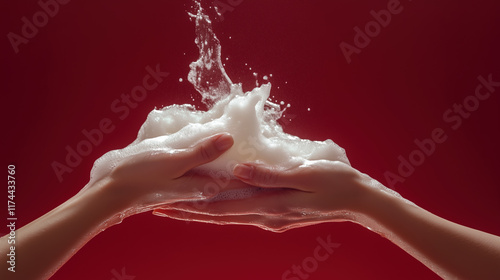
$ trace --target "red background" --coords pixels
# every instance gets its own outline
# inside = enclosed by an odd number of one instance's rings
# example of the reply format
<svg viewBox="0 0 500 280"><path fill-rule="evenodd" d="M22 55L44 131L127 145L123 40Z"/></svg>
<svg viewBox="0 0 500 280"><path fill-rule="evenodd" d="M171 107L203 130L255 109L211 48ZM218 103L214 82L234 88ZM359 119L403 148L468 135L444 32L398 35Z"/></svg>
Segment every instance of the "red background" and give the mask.
<svg viewBox="0 0 500 280"><path fill-rule="evenodd" d="M499 1L401 1L402 13L392 16L391 22L348 65L338 45L343 41L353 45L354 26L364 27L372 18L369 11L387 8L388 0L354 1L325 1L245 0L224 14L225 19L214 27L222 44L228 75L236 82L243 82L247 91L256 83L251 73L272 74L272 95L292 105L285 115L292 121L283 122L285 131L306 138L321 140L330 138L346 149L352 165L384 183L384 171L397 172L398 156L406 157L416 148L413 140L427 138L435 127L443 127L448 137L403 184L395 185L398 192L419 205L447 219L499 235L500 191L498 181L500 88L454 131L442 118L445 111L474 93L479 75L500 81ZM194 40L194 25L187 17L188 1L72 1L62 7L54 18L15 53L6 36L10 31L20 35L23 15L29 18L40 8L35 0L2 2L0 33L5 37L1 40L2 146L2 169L13 163L17 165L17 225L23 225L47 212L78 192L88 180L93 161L109 150L123 147L132 142L150 110L166 105L199 102L199 97L187 80L188 65L198 55ZM311 255L317 245L316 238L331 235L332 241L341 245L308 279L439 279L432 272L387 240L359 226L349 223L331 223L276 234L247 226L220 226L174 221L145 213L130 218L102 233L81 249L52 279L114 279L113 270L124 271L137 279L281 279L283 272ZM110 118L116 127L72 172L64 174L60 183L50 165L53 161L64 162L66 145L74 147L85 138L80 131L97 128L100 120ZM110 103L142 82L146 65L156 66L171 74L122 121L110 109ZM1 205L6 205L6 190L3 194Z"/></svg>

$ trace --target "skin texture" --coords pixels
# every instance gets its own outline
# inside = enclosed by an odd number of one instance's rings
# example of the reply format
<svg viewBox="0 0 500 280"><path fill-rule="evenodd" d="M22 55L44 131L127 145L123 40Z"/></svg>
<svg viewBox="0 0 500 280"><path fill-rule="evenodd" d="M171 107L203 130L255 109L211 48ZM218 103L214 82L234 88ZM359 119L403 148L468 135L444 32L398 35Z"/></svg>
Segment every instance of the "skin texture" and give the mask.
<svg viewBox="0 0 500 280"><path fill-rule="evenodd" d="M16 243L16 257L25 266L14 273L8 271L6 262L0 262L0 279L48 279L74 254L97 234L128 216L155 209L155 214L180 219L221 224L237 224L254 225L273 232L282 232L293 228L334 221L351 221L367 227L390 240L444 278L449 279L500 279L500 237L465 227L440 218L409 202L366 175L343 163L328 161L315 161L287 170L255 164L239 164L234 169L234 175L240 180L231 180L222 191L257 186L270 190L249 198L236 201L205 201L204 207L194 207L190 200L210 199L217 193L205 193L204 187L213 182L214 178L199 175L191 170L195 167L214 160L231 147L233 140L228 134L222 134L208 138L189 148L168 153L135 156L122 162L103 178L84 188L76 195L50 212L18 230L17 234L22 242ZM7 235L0 239L0 254L5 256L8 251Z"/></svg>

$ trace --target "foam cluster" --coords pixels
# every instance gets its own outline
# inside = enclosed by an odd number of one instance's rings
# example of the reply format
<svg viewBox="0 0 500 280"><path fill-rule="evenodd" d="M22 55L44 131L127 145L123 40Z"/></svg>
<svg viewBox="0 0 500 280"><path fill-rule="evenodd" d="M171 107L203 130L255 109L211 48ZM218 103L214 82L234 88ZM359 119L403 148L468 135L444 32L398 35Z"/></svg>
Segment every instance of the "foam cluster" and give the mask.
<svg viewBox="0 0 500 280"><path fill-rule="evenodd" d="M201 166L199 170L220 171L229 171L237 163L254 162L256 161L267 164L287 168L303 164L307 161L324 159L341 161L349 164L345 151L331 140L321 141L313 141L304 139L285 133L277 120L282 115L279 105L272 103L268 100L272 84L265 84L248 92L244 93L239 85L233 85L231 94L220 100L208 111L197 110L191 105L173 105L157 110L152 110L139 131L137 139L124 149L109 152L97 161L92 172L92 179L97 179L107 174L122 160L139 154L171 151L177 149L185 149L210 136L224 132L228 133L234 138L234 145L229 150L216 160Z"/></svg>
<svg viewBox="0 0 500 280"><path fill-rule="evenodd" d="M243 92L240 84L233 84L226 74L220 58L220 42L212 31L210 19L204 13L200 5L196 15L191 15L196 21L196 42L200 51L200 59L190 64L191 70L187 78L200 93L209 110L198 110L192 105L173 105L160 109L151 111L141 128L135 141L123 149L109 152L95 162L91 175L91 182L105 176L122 160L146 153L168 152L178 149L185 149L205 138L223 132L228 133L234 138L234 145L219 158L198 168L201 171L217 172L222 171L229 174L236 163L258 162L279 167L289 168L303 164L311 160L325 160L340 161L349 164L345 151L331 140L321 141L313 141L304 139L285 133L278 121L285 109L270 100L271 83L264 84L247 93ZM252 193L247 190L218 195L218 199L232 199L248 197Z"/></svg>

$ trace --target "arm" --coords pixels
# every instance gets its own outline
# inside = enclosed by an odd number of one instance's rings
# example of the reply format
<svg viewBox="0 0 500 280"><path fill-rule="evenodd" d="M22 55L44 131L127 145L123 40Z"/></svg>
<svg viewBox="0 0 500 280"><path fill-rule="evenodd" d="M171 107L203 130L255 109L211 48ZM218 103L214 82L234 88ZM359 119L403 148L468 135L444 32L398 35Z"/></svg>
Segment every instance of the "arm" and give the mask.
<svg viewBox="0 0 500 280"><path fill-rule="evenodd" d="M235 167L234 174L246 183L276 190L249 199L236 201L221 201L212 203L204 209L200 210L184 204L173 204L161 209L156 210L154 214L182 219L181 212L190 212L189 220L225 224L229 223L254 225L270 231L281 232L294 228L320 223L338 221L351 221L368 228L387 238L445 279L500 279L500 237L462 226L443 219L413 204L368 176L343 163L324 161L316 161L288 170L280 170L275 168L252 164L239 165Z"/></svg>
<svg viewBox="0 0 500 280"><path fill-rule="evenodd" d="M367 203L366 215L372 220L367 223L379 224L379 233L386 237L424 264L444 279L500 279L500 237L454 223L439 217L417 206L407 203L401 199L378 192L373 194L374 198L371 203Z"/></svg>
<svg viewBox="0 0 500 280"><path fill-rule="evenodd" d="M1 262L1 279L47 279L59 269L71 256L100 231L111 225L105 223L121 211L120 207L111 204L105 190L107 183L103 183L99 186L95 186L79 196L75 196L43 216L23 227L17 230L16 255L18 260L15 273L7 270L7 262ZM6 235L0 239L0 252L3 257L8 253Z"/></svg>
<svg viewBox="0 0 500 280"><path fill-rule="evenodd" d="M205 198L209 196L203 193L203 186L211 181L210 178L193 175L185 176L186 172L195 167L213 160L232 146L234 140L228 135L216 135L186 150L178 150L174 153L161 153L137 155L129 159L123 161L108 174L98 181L86 186L82 191L58 207L36 220L21 228L17 232L19 238L16 244L16 255L22 265L16 268L16 272L7 271L7 262L2 261L0 265L0 279L48 279L83 246L99 233L109 227L120 222L124 217L150 210L166 203L184 200ZM0 239L0 255L6 256L10 247L5 236Z"/></svg>

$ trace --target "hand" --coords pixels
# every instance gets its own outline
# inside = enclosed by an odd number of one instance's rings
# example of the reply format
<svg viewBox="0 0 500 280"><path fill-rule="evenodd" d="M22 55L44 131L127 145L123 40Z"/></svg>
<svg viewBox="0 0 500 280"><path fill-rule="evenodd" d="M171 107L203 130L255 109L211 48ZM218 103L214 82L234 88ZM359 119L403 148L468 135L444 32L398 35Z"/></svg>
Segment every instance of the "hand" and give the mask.
<svg viewBox="0 0 500 280"><path fill-rule="evenodd" d="M94 184L101 185L105 189L104 193L110 198L112 204L117 206L117 212L131 215L150 210L158 206L179 201L207 199L216 194L206 192L203 187L214 180L210 177L194 173L189 171L194 168L214 160L230 148L234 144L231 136L227 134L219 134L204 140L189 148L160 152L138 154L123 160L105 176ZM232 182L226 189L241 186L245 184Z"/></svg>
<svg viewBox="0 0 500 280"><path fill-rule="evenodd" d="M148 151L141 153L133 153L135 146L128 146L129 150L121 151L113 151L105 155L97 162L90 182L79 193L48 213L16 231L24 240L16 245L16 254L23 257L23 267L13 274L7 270L7 262L2 262L0 275L0 279L48 279L77 251L95 236L104 230L120 222L125 217L152 209L167 203L212 197L217 194L205 191L206 187L214 184L214 179L208 176L203 176L191 169L216 159L233 145L233 138L226 134L219 134L184 149L164 149L160 151ZM5 256L12 248L7 242L9 234L0 238L0 253ZM224 189L228 189L248 186L240 181L228 182ZM3 276L10 273L9 277Z"/></svg>
<svg viewBox="0 0 500 280"><path fill-rule="evenodd" d="M247 184L262 187L268 190L248 199L240 200L210 202L202 209L197 209L185 203L173 203L155 210L153 214L179 219L220 224L241 224L254 225L273 232L281 232L294 228L331 221L349 220L354 221L356 215L363 212L363 200L368 196L367 192L371 189L375 181L366 175L361 173L350 166L341 162L318 160L287 170L283 170L256 164L240 164L234 167L234 175ZM187 211L191 215L186 215Z"/></svg>

